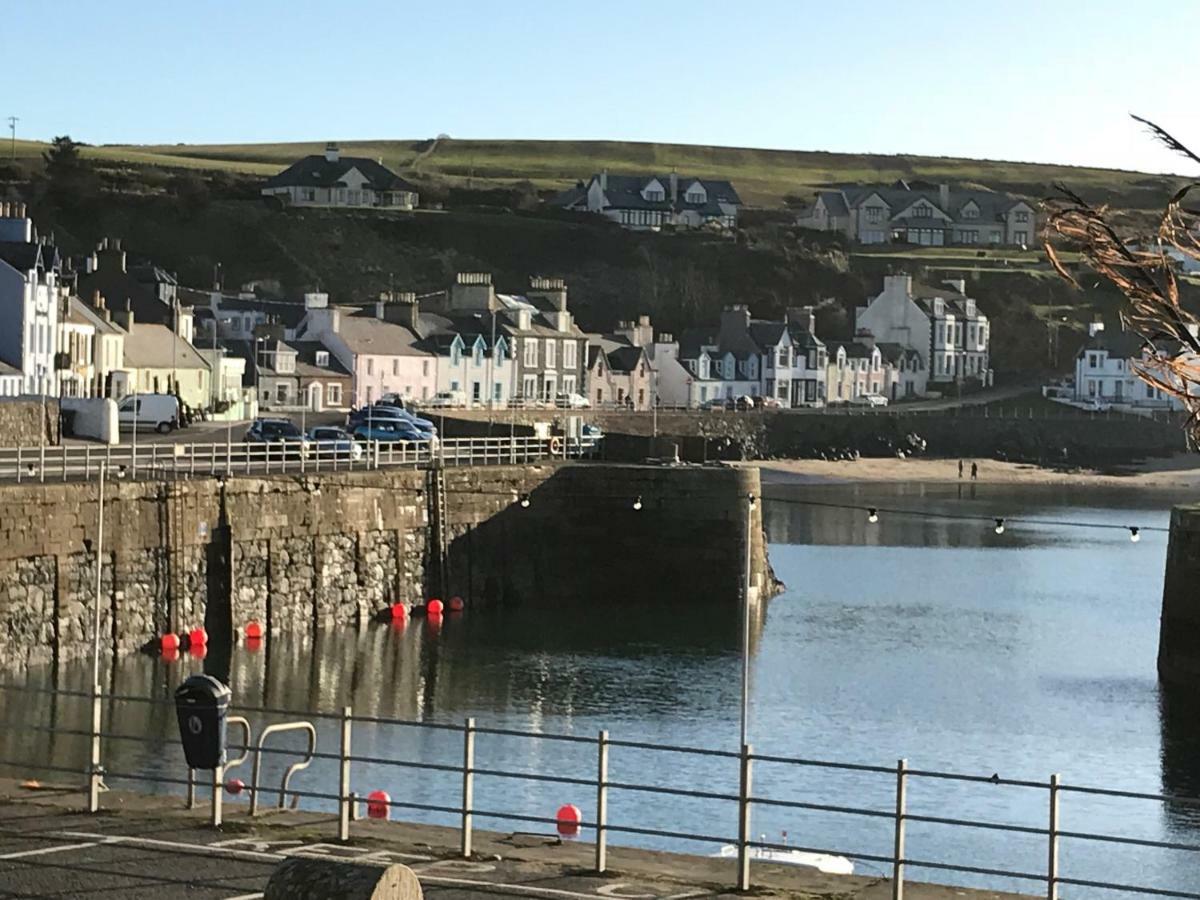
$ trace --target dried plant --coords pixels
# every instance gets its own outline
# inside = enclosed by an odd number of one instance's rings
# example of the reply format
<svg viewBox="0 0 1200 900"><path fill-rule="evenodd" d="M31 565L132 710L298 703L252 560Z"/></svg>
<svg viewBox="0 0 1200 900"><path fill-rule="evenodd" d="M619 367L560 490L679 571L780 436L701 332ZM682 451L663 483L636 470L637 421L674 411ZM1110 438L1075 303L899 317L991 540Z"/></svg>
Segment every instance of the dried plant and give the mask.
<svg viewBox="0 0 1200 900"><path fill-rule="evenodd" d="M1134 363L1135 373L1145 382L1180 400L1190 413L1186 427L1194 446L1200 441L1200 321L1181 306L1179 283L1170 249L1200 262L1200 211L1184 205L1190 192L1198 185L1194 182L1179 190L1168 202L1154 239L1135 243L1120 235L1111 222L1108 207L1093 207L1063 185L1055 184L1057 195L1042 202L1047 215L1043 245L1051 266L1064 278L1077 287L1081 286L1068 269L1051 241L1057 236L1068 248L1078 250L1085 263L1116 286L1130 303L1121 313L1122 327L1142 339L1143 358ZM1134 116L1165 146L1199 164L1200 158L1181 142L1153 122Z"/></svg>

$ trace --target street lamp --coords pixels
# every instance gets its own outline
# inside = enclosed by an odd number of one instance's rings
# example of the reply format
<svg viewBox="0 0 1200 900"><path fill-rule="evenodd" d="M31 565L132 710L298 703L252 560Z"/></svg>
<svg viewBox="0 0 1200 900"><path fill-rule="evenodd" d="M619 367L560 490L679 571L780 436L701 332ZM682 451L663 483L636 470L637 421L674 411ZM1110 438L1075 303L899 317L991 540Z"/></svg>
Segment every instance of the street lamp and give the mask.
<svg viewBox="0 0 1200 900"><path fill-rule="evenodd" d="M104 493L106 473L106 463L101 460L99 469L97 534L95 548L96 558L92 640L93 644L92 653L93 672L92 687L92 741L90 759L91 766L89 784L89 811L96 811L99 806L99 792L102 786L101 752L100 741L102 707L101 701L100 666L100 642L104 517Z"/></svg>
<svg viewBox="0 0 1200 900"><path fill-rule="evenodd" d="M749 692L749 671L751 615L752 555L752 529L753 515L757 501L755 494L749 492L746 496L745 525L745 567L742 588L742 636L741 659L740 737L740 746L745 747L748 742Z"/></svg>

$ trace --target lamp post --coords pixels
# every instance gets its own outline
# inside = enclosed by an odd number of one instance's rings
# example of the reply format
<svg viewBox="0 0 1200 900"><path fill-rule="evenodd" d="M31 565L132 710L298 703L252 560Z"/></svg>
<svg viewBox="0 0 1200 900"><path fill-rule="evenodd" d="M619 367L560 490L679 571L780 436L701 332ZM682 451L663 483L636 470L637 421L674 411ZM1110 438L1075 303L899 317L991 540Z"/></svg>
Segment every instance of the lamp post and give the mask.
<svg viewBox="0 0 1200 900"><path fill-rule="evenodd" d="M97 534L95 547L96 557L92 641L92 738L90 758L89 799L89 811L96 812L99 807L99 794L103 784L102 777L100 738L102 711L100 673L100 638L104 525L104 494L106 471L106 464L101 460L99 469Z"/></svg>
<svg viewBox="0 0 1200 900"><path fill-rule="evenodd" d="M752 492L746 495L745 526L744 534L745 548L745 565L742 589L742 622L740 723L740 748L748 744L750 652L752 560L752 522L757 499Z"/></svg>

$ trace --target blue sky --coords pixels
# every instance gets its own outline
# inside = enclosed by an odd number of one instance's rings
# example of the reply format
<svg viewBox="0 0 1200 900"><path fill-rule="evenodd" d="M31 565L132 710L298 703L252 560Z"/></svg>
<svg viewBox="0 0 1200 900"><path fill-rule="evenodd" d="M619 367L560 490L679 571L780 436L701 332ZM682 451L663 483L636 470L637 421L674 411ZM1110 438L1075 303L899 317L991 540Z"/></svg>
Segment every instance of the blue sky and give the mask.
<svg viewBox="0 0 1200 900"><path fill-rule="evenodd" d="M1188 163L1156 147L1127 113L1138 111L1200 147L1193 73L1183 68L1200 23L1200 3L1145 6L1109 0L843 2L796 0L653 0L586 3L575 0L443 0L435 4L402 0L183 0L55 0L5 0L0 35L9 76L0 96L0 117L19 115L18 136L45 139L63 132L92 143L227 142L425 138L443 132L459 138L614 139L851 152L906 153L1075 163L1191 173Z"/></svg>

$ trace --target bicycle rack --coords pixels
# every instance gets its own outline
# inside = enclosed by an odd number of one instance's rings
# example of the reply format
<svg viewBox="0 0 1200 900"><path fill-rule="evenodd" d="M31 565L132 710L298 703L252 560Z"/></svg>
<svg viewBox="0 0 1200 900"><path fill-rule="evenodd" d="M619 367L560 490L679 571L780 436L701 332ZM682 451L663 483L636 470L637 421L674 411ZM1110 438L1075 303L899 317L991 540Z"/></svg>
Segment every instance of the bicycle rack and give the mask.
<svg viewBox="0 0 1200 900"><path fill-rule="evenodd" d="M249 815L254 816L258 813L258 787L261 771L262 751L266 738L272 734L296 730L304 730L308 735L308 748L304 758L288 767L283 776L280 787L277 808L282 809L286 807L287 788L292 775L308 767L313 760L317 741L316 729L311 722L301 720L293 722L272 724L263 729L256 744L250 789L251 794ZM298 808L299 794L293 796L292 809Z"/></svg>

